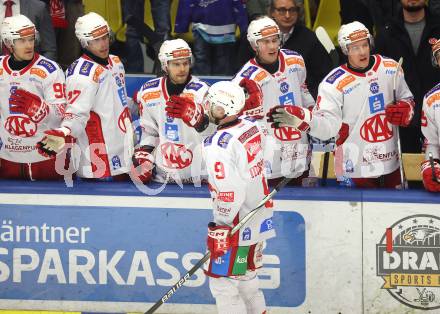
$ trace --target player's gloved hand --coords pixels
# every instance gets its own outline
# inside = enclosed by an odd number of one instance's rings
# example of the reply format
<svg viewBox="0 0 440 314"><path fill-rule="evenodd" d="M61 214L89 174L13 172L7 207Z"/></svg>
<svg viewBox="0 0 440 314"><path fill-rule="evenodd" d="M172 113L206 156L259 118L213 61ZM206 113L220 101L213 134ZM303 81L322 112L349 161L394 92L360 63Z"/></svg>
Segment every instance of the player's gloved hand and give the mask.
<svg viewBox="0 0 440 314"><path fill-rule="evenodd" d="M203 107L188 98L174 95L166 102L166 106L165 110L170 117L182 119L184 123L193 128L198 129L204 123L205 117Z"/></svg>
<svg viewBox="0 0 440 314"><path fill-rule="evenodd" d="M429 160L424 161L421 165L421 171L423 183L426 190L432 192L440 192L440 183L436 182L433 177L433 174L437 180L440 181L440 162L437 158L434 161L434 169L432 169L431 165Z"/></svg>
<svg viewBox="0 0 440 314"><path fill-rule="evenodd" d="M225 254L231 247L238 246L238 237L239 232L237 232L231 237L230 235L232 228L228 226L217 226L214 222L210 222L208 225L207 248L211 253L211 258L215 259Z"/></svg>
<svg viewBox="0 0 440 314"><path fill-rule="evenodd" d="M70 135L70 129L66 127L60 127L62 128L53 129L45 131L46 136L40 141L36 144L37 152L46 157L55 158L58 153L62 151L66 144L74 142L74 138Z"/></svg>
<svg viewBox="0 0 440 314"><path fill-rule="evenodd" d="M241 114L248 116L254 117L259 119L263 118L263 94L261 88L258 83L254 81L247 78L243 78L240 82L239 85L244 89L246 97L245 104L244 108L242 109Z"/></svg>
<svg viewBox="0 0 440 314"><path fill-rule="evenodd" d="M134 177L138 182L146 183L150 182L153 175L153 170L155 166L154 163L154 158L151 153L152 149L143 145L142 147L136 148L132 157L132 168L131 170Z"/></svg>
<svg viewBox="0 0 440 314"><path fill-rule="evenodd" d="M310 122L312 118L312 113L308 109L304 109L298 106L286 105L288 106L278 106L271 108L267 115L268 117L268 122L272 122L271 126L272 128L287 127L292 127L305 132L309 131L310 127Z"/></svg>
<svg viewBox="0 0 440 314"><path fill-rule="evenodd" d="M10 110L13 112L17 112L25 114L30 118L33 122L38 123L42 120L48 115L49 111L49 107L39 96L25 90L21 89L17 89L10 97L9 101L10 105Z"/></svg>
<svg viewBox="0 0 440 314"><path fill-rule="evenodd" d="M385 107L385 111L386 117L389 122L394 125L401 126L407 126L409 125L414 114L414 102L412 101L400 100L395 103L389 104Z"/></svg>
<svg viewBox="0 0 440 314"><path fill-rule="evenodd" d="M338 133L338 136L336 140L336 145L339 146L343 144L345 142L349 135L349 125L343 122Z"/></svg>

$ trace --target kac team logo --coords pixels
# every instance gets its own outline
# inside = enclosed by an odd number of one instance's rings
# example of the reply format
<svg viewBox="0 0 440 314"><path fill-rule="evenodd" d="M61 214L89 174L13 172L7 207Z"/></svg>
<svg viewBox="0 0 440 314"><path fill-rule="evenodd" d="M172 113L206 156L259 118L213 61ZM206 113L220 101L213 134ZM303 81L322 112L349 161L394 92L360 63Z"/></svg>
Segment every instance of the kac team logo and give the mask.
<svg viewBox="0 0 440 314"><path fill-rule="evenodd" d="M384 282L382 289L386 289L396 300L412 308L425 310L440 309L440 303L440 218L432 215L413 215L402 219L386 230L379 244L376 245L377 275L383 278Z"/></svg>

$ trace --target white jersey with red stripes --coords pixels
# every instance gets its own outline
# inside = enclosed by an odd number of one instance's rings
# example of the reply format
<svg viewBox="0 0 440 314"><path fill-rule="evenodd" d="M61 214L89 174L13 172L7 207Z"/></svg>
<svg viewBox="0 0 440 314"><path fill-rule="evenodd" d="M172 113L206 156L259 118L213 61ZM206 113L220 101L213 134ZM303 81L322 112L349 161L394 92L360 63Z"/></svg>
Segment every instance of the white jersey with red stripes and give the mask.
<svg viewBox="0 0 440 314"><path fill-rule="evenodd" d="M438 159L440 158L440 91L440 83L434 87L425 95L423 100L422 117L421 126L422 132L425 138L426 149L425 150L426 160L430 159L429 158L428 154L432 152L433 158Z"/></svg>
<svg viewBox="0 0 440 314"><path fill-rule="evenodd" d="M393 102L393 80L395 76L398 63L394 60L378 55L374 55L374 65L365 73L354 72L345 65L336 68L327 75L321 83L318 90L317 104L314 109L310 130L311 135L320 139L326 140L337 135L343 122L349 125L349 136L341 147L342 151L342 158L335 159L335 170L337 175L354 178L363 178L376 177L391 173L399 167L399 157L397 145L396 128L387 121L385 113L385 106ZM411 99L414 98L404 79L403 70L397 74L396 89L396 100Z"/></svg>
<svg viewBox="0 0 440 314"><path fill-rule="evenodd" d="M213 201L214 222L218 225L227 225L233 227L247 214L257 206L269 192L264 166L263 151L263 134L259 125L253 118L242 117L237 120L219 127L215 133L204 140L203 152L209 178L209 187ZM273 204L270 200L239 231L239 246L248 246L265 240L275 236L272 219L273 213Z"/></svg>
<svg viewBox="0 0 440 314"><path fill-rule="evenodd" d="M306 85L306 69L302 56L296 52L286 49L282 49L279 54L279 67L277 73L271 74L263 68L253 59L246 63L232 80L238 83L245 77L256 82L260 85L263 93L263 112L253 112L252 115L266 115L272 107L283 105L294 105L306 108L313 107L315 103ZM277 129L271 128L264 118L261 124L263 128L263 132L267 134L266 140L264 146L264 157L266 161L266 167L268 178L276 178L284 176L293 177L297 177L307 170L310 159L311 153L309 142L307 134L290 127L284 127Z"/></svg>
<svg viewBox="0 0 440 314"><path fill-rule="evenodd" d="M33 163L49 159L44 157L37 152L36 145L44 136L44 131L59 127L64 113L66 101L64 94L65 82L64 73L56 62L50 60L45 57L35 53L33 60L24 68L18 71L14 71L9 67L8 62L11 56L0 56L0 120L1 124L0 131L1 142L0 147L0 158L19 163ZM40 97L49 106L49 112L40 122L36 123L30 120L28 116L24 114L11 111L9 103L9 99L12 92L17 89L23 89Z"/></svg>
<svg viewBox="0 0 440 314"><path fill-rule="evenodd" d="M202 160L201 151L202 142L205 135L211 134L215 130L211 124L203 133L198 133L195 129L188 126L180 119L169 117L165 110L166 106L166 102L169 98L168 92L166 86L167 77L162 77L147 82L143 85L138 94L138 100L140 103L140 122L142 129L142 137L140 142L140 146L149 146L155 148L153 152L156 167L155 169L156 173L153 180L159 182L165 182L168 173L172 177L168 178L172 181L186 183L197 182L201 179L206 179L206 173L205 166ZM208 89L208 85L196 77L192 76L180 96L189 98L198 104L202 104L205 95Z"/></svg>
<svg viewBox="0 0 440 314"><path fill-rule="evenodd" d="M88 56L84 55L72 63L66 72L66 94L68 102L64 119L61 125L70 129L72 136L76 138L81 150L81 154L77 176L88 178L100 178L118 175L129 171L129 148L123 146L127 129L131 131L131 120L127 102L131 100L127 97L125 81L125 71L122 63L117 56L110 55L108 59L109 65L103 66L92 60Z"/></svg>

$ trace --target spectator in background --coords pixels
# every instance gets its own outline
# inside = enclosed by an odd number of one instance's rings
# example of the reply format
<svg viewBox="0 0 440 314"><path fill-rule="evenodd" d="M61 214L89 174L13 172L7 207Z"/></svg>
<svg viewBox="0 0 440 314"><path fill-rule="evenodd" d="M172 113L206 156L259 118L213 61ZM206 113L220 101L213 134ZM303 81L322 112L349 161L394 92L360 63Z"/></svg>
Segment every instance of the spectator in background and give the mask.
<svg viewBox="0 0 440 314"><path fill-rule="evenodd" d="M269 14L275 21L280 29L281 35L281 47L298 52L304 59L307 72L307 77L306 82L310 92L314 98L316 98L319 82L329 73L332 68L332 62L326 50L318 40L314 32L310 30L303 25L297 23L301 15L303 15L303 7L299 5L296 0L270 0ZM239 52L238 62L240 66L247 62L251 58L255 56L254 50L251 47L249 41L245 40L246 36L242 36Z"/></svg>
<svg viewBox="0 0 440 314"><path fill-rule="evenodd" d="M125 0L123 3L123 9L124 19L127 23L126 36L126 71L140 73L144 72L143 54L140 43L145 35L140 29L143 25L139 24L144 21L145 5L145 0ZM155 52L157 55L158 48L162 42L170 37L171 28L170 15L170 0L150 0L151 8L151 13L154 25L154 37L158 36L160 37L158 45L155 38L154 42ZM156 56L155 64L156 72L160 71L160 64L158 61ZM148 35L146 40L151 40Z"/></svg>
<svg viewBox="0 0 440 314"><path fill-rule="evenodd" d="M52 60L57 60L57 55L55 34L50 15L44 3L38 0L3 0L0 9L0 24L5 17L21 14L26 16L34 23L39 34L39 43L36 48L39 53ZM5 53L5 49L3 46L3 53Z"/></svg>
<svg viewBox="0 0 440 314"><path fill-rule="evenodd" d="M400 135L402 150L405 153L417 153L421 152L422 146L422 136L420 122L423 95L430 90L440 79L440 73L433 68L431 64L431 47L428 40L433 37L440 38L440 19L434 18L426 7L424 0L401 0L402 9L397 17L388 21L383 29L379 29L376 39L376 51L383 55L397 60L403 56L403 68L405 75L405 79L413 95L416 103L414 117L409 127L405 128L400 128Z"/></svg>
<svg viewBox="0 0 440 314"><path fill-rule="evenodd" d="M209 2L200 0L180 0L176 19L175 30L176 33L183 33L187 32L190 24L192 23L192 27L194 39L193 52L195 59L195 65L192 72L201 75L232 75L234 71L233 63L235 46L234 44L236 40L235 35L236 28L238 25L242 34L246 32L248 23L245 8L241 0L222 0Z"/></svg>
<svg viewBox="0 0 440 314"><path fill-rule="evenodd" d="M65 71L69 65L81 55L81 47L75 36L75 31L74 26L78 17L84 15L84 8L82 0L44 0L48 5L50 15L52 19L52 23L55 30L57 49L58 54L57 61Z"/></svg>

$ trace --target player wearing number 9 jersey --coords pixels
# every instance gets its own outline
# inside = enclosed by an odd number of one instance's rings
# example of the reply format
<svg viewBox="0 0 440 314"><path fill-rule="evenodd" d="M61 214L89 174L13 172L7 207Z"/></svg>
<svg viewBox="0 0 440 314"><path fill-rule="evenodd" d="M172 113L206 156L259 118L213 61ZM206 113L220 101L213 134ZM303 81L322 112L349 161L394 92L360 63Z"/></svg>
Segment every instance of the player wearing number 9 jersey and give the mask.
<svg viewBox="0 0 440 314"><path fill-rule="evenodd" d="M208 235L207 246L211 253L210 259L205 269L208 276L211 291L216 300L218 313L263 313L265 309L265 301L256 276L256 270L262 266L262 255L264 241L275 236L272 220L272 201L268 202L238 231L230 238L229 234L233 227L261 201L269 192L265 175L262 141L263 134L257 121L250 117L238 116L245 104L245 94L237 83L223 81L212 84L205 98L205 108L209 108L210 120L219 125L216 132L204 140L203 149L209 180L209 186L213 202L213 220L208 226Z"/></svg>
<svg viewBox="0 0 440 314"><path fill-rule="evenodd" d="M49 131L38 147L41 154L53 157L62 150L66 143L71 142L73 138L79 146L81 153L79 160L79 166L76 173L78 177L110 181L129 178L126 174L129 170L130 148L124 148L126 132L131 132L131 121L128 104L131 99L127 97L125 82L125 73L123 65L117 56L109 55L110 29L107 22L98 14L92 12L78 18L75 27L75 32L84 50L84 54L80 58L73 62L66 72L66 95L68 103L63 121L60 128Z"/></svg>
<svg viewBox="0 0 440 314"><path fill-rule="evenodd" d="M0 57L0 138L0 178L27 179L33 180L46 179L62 179L55 170L55 162L37 153L36 146L37 142L44 134L43 132L49 129L59 127L65 108L64 85L65 81L63 73L57 63L42 56L35 52L35 42L38 35L34 24L26 17L21 15L4 18L1 27L1 37L4 45L11 53Z"/></svg>

